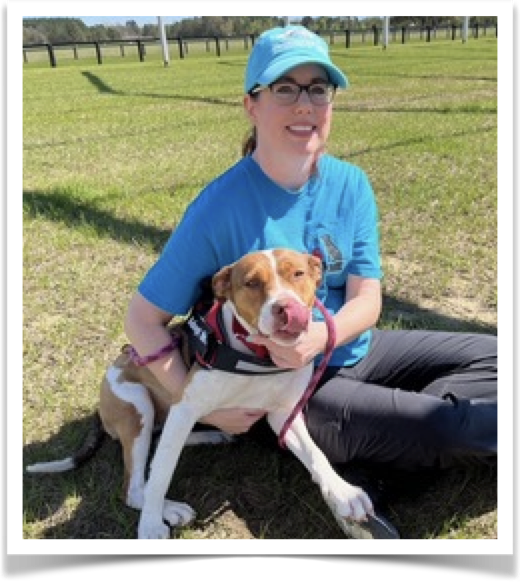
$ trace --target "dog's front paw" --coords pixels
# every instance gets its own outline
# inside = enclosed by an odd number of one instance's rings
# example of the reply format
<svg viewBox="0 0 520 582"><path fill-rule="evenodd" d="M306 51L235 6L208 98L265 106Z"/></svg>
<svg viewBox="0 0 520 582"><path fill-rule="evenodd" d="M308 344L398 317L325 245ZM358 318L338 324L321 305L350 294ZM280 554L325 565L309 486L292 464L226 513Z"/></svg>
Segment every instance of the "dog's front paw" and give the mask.
<svg viewBox="0 0 520 582"><path fill-rule="evenodd" d="M340 478L336 476L322 486L322 495L336 517L340 519L353 519L357 521L361 521L366 519L368 514L373 513L373 505L368 495L359 487L351 485Z"/></svg>
<svg viewBox="0 0 520 582"><path fill-rule="evenodd" d="M143 506L144 502L144 486L130 486L127 493L126 500L126 504L130 507L134 509L141 510Z"/></svg>
<svg viewBox="0 0 520 582"><path fill-rule="evenodd" d="M161 520L141 515L138 527L138 539L169 539L170 535L170 528Z"/></svg>
<svg viewBox="0 0 520 582"><path fill-rule="evenodd" d="M171 526L184 525L192 521L196 515L194 510L188 505L184 503L165 500L163 510L163 519L168 522Z"/></svg>

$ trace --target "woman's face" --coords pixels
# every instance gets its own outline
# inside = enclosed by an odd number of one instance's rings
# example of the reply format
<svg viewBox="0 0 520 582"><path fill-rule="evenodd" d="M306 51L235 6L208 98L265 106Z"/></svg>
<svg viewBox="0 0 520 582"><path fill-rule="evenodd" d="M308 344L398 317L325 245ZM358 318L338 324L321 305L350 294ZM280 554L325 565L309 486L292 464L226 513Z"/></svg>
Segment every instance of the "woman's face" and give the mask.
<svg viewBox="0 0 520 582"><path fill-rule="evenodd" d="M314 155L323 150L329 135L332 112L332 104L318 105L312 104L306 91L302 91L297 101L291 105L279 104L270 90L266 89L254 96L246 95L244 99L245 110L252 124L256 127L258 148L271 154L275 152L279 155L305 156ZM318 82L329 82L325 69L312 63L295 67L278 80L287 80L302 85Z"/></svg>

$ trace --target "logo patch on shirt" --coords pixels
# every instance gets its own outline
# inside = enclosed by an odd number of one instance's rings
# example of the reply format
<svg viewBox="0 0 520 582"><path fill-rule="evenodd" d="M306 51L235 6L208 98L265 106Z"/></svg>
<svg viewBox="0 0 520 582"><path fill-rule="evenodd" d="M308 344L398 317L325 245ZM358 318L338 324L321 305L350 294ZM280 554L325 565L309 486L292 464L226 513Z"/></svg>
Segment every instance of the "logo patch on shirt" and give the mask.
<svg viewBox="0 0 520 582"><path fill-rule="evenodd" d="M327 271L330 273L336 273L340 272L343 268L343 257L341 251L335 244L330 235L326 234L321 237L321 241L325 248L327 253L326 257L326 261Z"/></svg>

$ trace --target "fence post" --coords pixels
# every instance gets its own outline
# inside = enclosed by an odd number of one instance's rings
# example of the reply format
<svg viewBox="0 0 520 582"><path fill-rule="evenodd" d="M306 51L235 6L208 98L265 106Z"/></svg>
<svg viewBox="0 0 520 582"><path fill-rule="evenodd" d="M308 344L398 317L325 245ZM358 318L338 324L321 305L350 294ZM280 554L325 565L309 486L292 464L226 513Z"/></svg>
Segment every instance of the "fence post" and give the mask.
<svg viewBox="0 0 520 582"><path fill-rule="evenodd" d="M78 60L78 49L76 44L73 48L74 59L77 60Z"/></svg>
<svg viewBox="0 0 520 582"><path fill-rule="evenodd" d="M184 59L184 55L182 38L180 37L178 37L178 38L179 56L180 59Z"/></svg>
<svg viewBox="0 0 520 582"><path fill-rule="evenodd" d="M23 50L23 55L24 63L28 63L27 51L24 48Z"/></svg>
<svg viewBox="0 0 520 582"><path fill-rule="evenodd" d="M431 27L429 26L426 27L427 31L427 42L430 42L431 40Z"/></svg>
<svg viewBox="0 0 520 582"><path fill-rule="evenodd" d="M347 29L345 31L345 44L346 48L350 48L351 42L350 35L350 31L351 30Z"/></svg>
<svg viewBox="0 0 520 582"><path fill-rule="evenodd" d="M405 44L406 29L407 28L403 26L402 29L402 44Z"/></svg>
<svg viewBox="0 0 520 582"><path fill-rule="evenodd" d="M479 30L479 26L478 22L476 23L475 24L475 38L478 39Z"/></svg>
<svg viewBox="0 0 520 582"><path fill-rule="evenodd" d="M215 37L216 45L216 49L217 57L219 57L221 56L220 51L220 41L218 36Z"/></svg>
<svg viewBox="0 0 520 582"><path fill-rule="evenodd" d="M94 44L95 46L96 53L98 64L101 65L102 63L102 56L101 52L100 43L96 41Z"/></svg>
<svg viewBox="0 0 520 582"><path fill-rule="evenodd" d="M55 57L54 50L51 44L49 43L46 44L49 56L50 62L51 67L55 68L57 65Z"/></svg>
<svg viewBox="0 0 520 582"><path fill-rule="evenodd" d="M378 29L376 25L373 25L374 41L374 45L377 46L378 44Z"/></svg>
<svg viewBox="0 0 520 582"><path fill-rule="evenodd" d="M138 51L140 62L144 62L144 58L145 54L144 46L141 40L137 40L138 50Z"/></svg>

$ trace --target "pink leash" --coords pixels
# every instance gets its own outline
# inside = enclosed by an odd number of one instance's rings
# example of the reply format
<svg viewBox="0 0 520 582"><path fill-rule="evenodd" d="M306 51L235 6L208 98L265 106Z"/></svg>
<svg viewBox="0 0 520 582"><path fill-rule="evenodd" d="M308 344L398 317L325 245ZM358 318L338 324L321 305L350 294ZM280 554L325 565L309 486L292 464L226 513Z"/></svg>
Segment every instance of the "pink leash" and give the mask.
<svg viewBox="0 0 520 582"><path fill-rule="evenodd" d="M323 304L315 297L314 305L320 310L324 317L325 322L327 326L328 337L323 358L310 380L309 384L304 393L289 416L286 420L278 436L278 443L282 448L286 448L285 439L286 434L292 423L297 416L301 412L312 395L330 360L336 340L336 331L333 319Z"/></svg>

